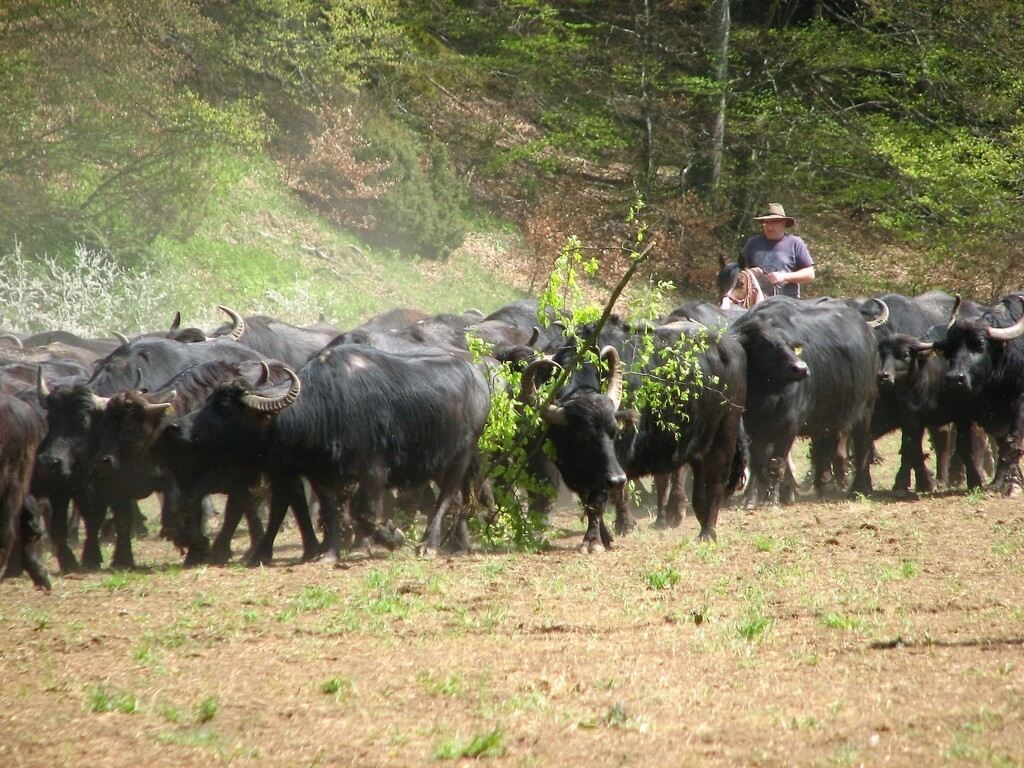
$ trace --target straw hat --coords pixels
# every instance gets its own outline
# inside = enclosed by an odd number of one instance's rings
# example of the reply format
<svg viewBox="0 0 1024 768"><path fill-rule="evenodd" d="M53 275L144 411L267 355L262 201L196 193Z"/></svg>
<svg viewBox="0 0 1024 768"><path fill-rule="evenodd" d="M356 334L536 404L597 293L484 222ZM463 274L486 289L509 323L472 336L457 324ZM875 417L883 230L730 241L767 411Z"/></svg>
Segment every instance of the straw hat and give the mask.
<svg viewBox="0 0 1024 768"><path fill-rule="evenodd" d="M785 211L782 205L778 203L770 203L767 207L766 213L756 216L754 220L759 222L768 221L777 221L781 220L785 221L787 227L794 225L795 221L792 217L786 215Z"/></svg>

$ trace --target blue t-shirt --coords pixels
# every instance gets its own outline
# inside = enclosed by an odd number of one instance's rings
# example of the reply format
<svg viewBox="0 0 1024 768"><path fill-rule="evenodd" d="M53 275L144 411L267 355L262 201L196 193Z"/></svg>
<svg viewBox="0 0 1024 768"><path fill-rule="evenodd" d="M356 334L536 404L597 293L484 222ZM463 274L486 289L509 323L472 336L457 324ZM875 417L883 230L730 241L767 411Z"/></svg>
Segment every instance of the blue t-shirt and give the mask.
<svg viewBox="0 0 1024 768"><path fill-rule="evenodd" d="M775 272L793 272L814 265L804 240L797 236L785 233L778 241L769 241L762 233L749 239L744 246L741 254L740 263L741 268L760 267L764 273ZM773 285L764 279L760 279L762 287L767 296L783 294L796 298L800 297L799 285L790 283L780 286Z"/></svg>

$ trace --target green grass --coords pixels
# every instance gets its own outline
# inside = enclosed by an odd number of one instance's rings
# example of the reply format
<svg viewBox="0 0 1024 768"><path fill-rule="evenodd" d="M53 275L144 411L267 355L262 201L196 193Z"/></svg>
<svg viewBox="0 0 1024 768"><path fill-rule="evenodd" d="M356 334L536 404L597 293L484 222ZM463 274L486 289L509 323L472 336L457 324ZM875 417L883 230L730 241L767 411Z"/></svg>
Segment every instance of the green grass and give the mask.
<svg viewBox="0 0 1024 768"><path fill-rule="evenodd" d="M486 312L522 296L514 290L495 281L493 273L460 251L437 269L419 270L416 257L371 249L351 234L337 229L309 208L279 181L276 168L270 161L248 162L225 158L215 170L219 188L206 218L186 241L160 239L151 249L165 274L178 286L174 307L168 307L168 323L175 309L181 309L185 324L205 327L223 321L214 308L224 302L242 312L263 312L299 324L314 323L322 313L327 320L345 328L393 306L411 306L428 312L459 311L475 306ZM485 221L479 223L492 239L509 244L514 236Z"/></svg>
<svg viewBox="0 0 1024 768"><path fill-rule="evenodd" d="M826 613L819 618L820 623L824 626L834 629L838 629L846 631L860 631L866 628L866 623L861 619L843 614L839 613Z"/></svg>
<svg viewBox="0 0 1024 768"><path fill-rule="evenodd" d="M219 711L220 707L217 701L214 697L207 696L196 705L195 712L195 718L196 722L201 724L206 723L213 719Z"/></svg>
<svg viewBox="0 0 1024 768"><path fill-rule="evenodd" d="M502 757L506 751L503 741L503 737L500 729L496 728L491 731L476 735L467 740L463 740L456 738L445 739L435 748L433 758L440 760L459 760L465 758L478 759L483 758Z"/></svg>
<svg viewBox="0 0 1024 768"><path fill-rule="evenodd" d="M88 698L88 710L94 713L118 712L124 714L134 714L138 712L140 707L138 699L132 693L108 691L104 686L94 686L90 691Z"/></svg>
<svg viewBox="0 0 1024 768"><path fill-rule="evenodd" d="M343 676L334 676L322 682L320 686L320 692L326 695L332 696L339 702L345 700L352 694L355 689L354 683L350 678Z"/></svg>
<svg viewBox="0 0 1024 768"><path fill-rule="evenodd" d="M644 581L649 589L654 590L665 590L674 587L681 580L681 575L678 570L671 566L663 566L663 567L647 572L643 575Z"/></svg>

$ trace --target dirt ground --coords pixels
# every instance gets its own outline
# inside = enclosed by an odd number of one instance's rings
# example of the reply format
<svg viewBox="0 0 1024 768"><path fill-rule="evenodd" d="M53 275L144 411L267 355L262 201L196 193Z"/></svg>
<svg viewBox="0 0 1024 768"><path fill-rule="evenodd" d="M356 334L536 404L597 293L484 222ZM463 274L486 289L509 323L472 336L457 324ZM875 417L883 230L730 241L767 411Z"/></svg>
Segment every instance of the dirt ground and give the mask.
<svg viewBox="0 0 1024 768"><path fill-rule="evenodd" d="M960 491L902 503L878 497L802 503L784 509L722 512L718 545L697 545L692 517L677 531L654 531L646 520L611 552L587 557L576 552L583 528L571 504L557 517L550 551L539 554L480 553L466 558L420 561L409 551L339 567L297 563L298 536L288 528L273 568L178 568L178 554L164 541L137 542L138 572L56 577L51 595L35 591L27 580L0 583L0 766L405 766L478 758L497 766L1024 766L1024 509L1020 501ZM876 482L884 488L892 467L881 467Z"/></svg>

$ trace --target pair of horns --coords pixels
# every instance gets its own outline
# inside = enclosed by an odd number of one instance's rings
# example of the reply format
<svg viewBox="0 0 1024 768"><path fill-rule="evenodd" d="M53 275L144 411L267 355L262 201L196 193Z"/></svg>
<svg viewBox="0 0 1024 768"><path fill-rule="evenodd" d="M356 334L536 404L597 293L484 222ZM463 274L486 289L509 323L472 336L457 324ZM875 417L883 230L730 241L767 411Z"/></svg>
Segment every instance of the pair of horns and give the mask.
<svg viewBox="0 0 1024 768"><path fill-rule="evenodd" d="M252 393L247 393L242 396L242 402L247 406L259 412L271 414L279 412L293 404L297 399L301 391L301 382L298 376L291 368L283 367L283 372L292 381L287 393L276 397L268 397ZM269 367L267 373L269 377Z"/></svg>
<svg viewBox="0 0 1024 768"><path fill-rule="evenodd" d="M609 363L609 374L606 394L612 402L615 410L619 410L622 394L622 379L620 367L620 360L617 350L609 344L600 351L600 359ZM540 368L561 367L550 357L543 357L529 364L523 374L522 381L522 399L526 402L533 402L536 392L535 377ZM548 404L541 412L542 418L549 423L561 426L567 425L567 419L563 406Z"/></svg>

